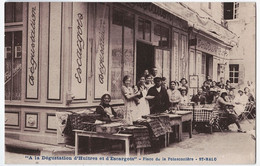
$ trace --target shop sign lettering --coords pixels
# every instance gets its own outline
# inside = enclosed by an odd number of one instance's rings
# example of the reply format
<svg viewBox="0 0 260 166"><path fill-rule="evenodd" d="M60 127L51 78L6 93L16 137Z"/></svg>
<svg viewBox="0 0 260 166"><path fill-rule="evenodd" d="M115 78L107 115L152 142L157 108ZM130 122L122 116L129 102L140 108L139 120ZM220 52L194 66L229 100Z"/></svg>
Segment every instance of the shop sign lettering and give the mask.
<svg viewBox="0 0 260 166"><path fill-rule="evenodd" d="M217 53L217 49L218 49L216 45L207 41L200 39L198 39L198 43L197 45L198 49L202 49L200 50L205 51L214 55L218 54Z"/></svg>
<svg viewBox="0 0 260 166"><path fill-rule="evenodd" d="M35 32L36 12L36 7L32 7L31 14L30 24L31 28L30 36L31 42L30 59L30 63L31 67L29 67L30 74L29 75L29 81L30 85L34 86L34 74L37 69L37 62L35 60Z"/></svg>
<svg viewBox="0 0 260 166"><path fill-rule="evenodd" d="M39 3L29 3L28 11L28 36L27 40L28 44L27 65L27 85L26 98L35 99L37 99L38 95L37 89L38 87L38 45L39 19Z"/></svg>
<svg viewBox="0 0 260 166"><path fill-rule="evenodd" d="M108 53L109 55L108 47L109 21L108 16L109 18L109 6L104 4L98 4L97 7L100 10L97 10L96 17L96 31L95 35L96 39L96 47L95 52L96 56L95 61L94 88L94 98L99 100L102 95L103 95L105 91L108 91Z"/></svg>
<svg viewBox="0 0 260 166"><path fill-rule="evenodd" d="M74 4L73 2L73 14L72 35L72 56L71 61L72 65L71 72L71 93L75 96L74 100L85 100L87 95L86 96L87 80L87 46L88 48L87 41L87 9L87 5L88 4L84 3L75 2Z"/></svg>
<svg viewBox="0 0 260 166"><path fill-rule="evenodd" d="M105 26L105 22L101 20L100 19L100 23L101 31L99 33L99 72L98 76L99 78L99 82L102 84L104 84L104 75L106 75L106 67L104 63L105 62L104 57L104 51L105 29L104 30Z"/></svg>
<svg viewBox="0 0 260 166"><path fill-rule="evenodd" d="M78 16L77 21L77 48L76 46L77 50L77 57L76 61L77 65L75 76L76 79L78 83L82 83L82 78L81 73L82 75L82 68L81 70L82 64L82 58L83 50L82 52L83 48L84 50L85 44L84 40L82 36L83 36L83 24L82 19L83 21L83 15L82 13L78 13L77 16Z"/></svg>

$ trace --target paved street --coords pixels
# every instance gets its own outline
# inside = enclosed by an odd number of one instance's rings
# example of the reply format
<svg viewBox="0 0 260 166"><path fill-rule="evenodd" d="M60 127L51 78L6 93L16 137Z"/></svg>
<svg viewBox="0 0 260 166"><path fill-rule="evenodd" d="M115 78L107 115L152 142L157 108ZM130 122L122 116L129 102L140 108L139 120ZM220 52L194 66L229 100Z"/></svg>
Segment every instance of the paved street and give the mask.
<svg viewBox="0 0 260 166"><path fill-rule="evenodd" d="M160 153L155 153L147 154L142 157L134 158L134 160L141 164L208 164L255 164L255 140L251 137L254 132L255 121L249 120L252 122L244 121L240 124L247 133L236 133L236 125L231 125L230 128L233 131L227 132L214 132L213 134L201 133L194 133L193 137L191 138L188 137L188 133L184 133L183 141L178 143L172 143L169 147L161 149ZM64 163L68 164L79 163L83 164L90 163L101 164L106 163L117 164L121 163L130 164L134 164L134 162L128 161L129 162L117 161L100 161L98 157L105 156L109 156L120 157L124 153L121 151L112 151L108 152L96 153L87 155L87 156L91 157L98 158L98 160L87 159L83 160L79 160L75 161L73 155L71 160L55 160L51 161L47 160L34 160L34 155L38 156L40 154L29 152L25 155L11 152L6 152L6 164L29 164L27 163L36 164L36 163L43 164L53 164ZM32 156L33 160L26 159L25 156ZM178 160L186 160L190 157L189 161L175 161ZM214 161L206 161L206 158L212 159ZM157 156L161 161L156 161ZM162 162L163 157L167 160ZM205 161L200 161L203 157ZM82 156L86 156L86 155L82 154ZM193 161L190 161L192 157ZM151 159L153 162L151 163Z"/></svg>

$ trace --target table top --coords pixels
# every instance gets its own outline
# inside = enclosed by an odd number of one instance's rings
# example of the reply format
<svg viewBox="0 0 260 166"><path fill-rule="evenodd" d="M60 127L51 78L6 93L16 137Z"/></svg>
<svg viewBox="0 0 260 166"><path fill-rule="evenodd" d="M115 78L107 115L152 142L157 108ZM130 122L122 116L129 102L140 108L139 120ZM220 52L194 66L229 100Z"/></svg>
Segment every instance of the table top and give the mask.
<svg viewBox="0 0 260 166"><path fill-rule="evenodd" d="M104 133L99 133L91 131L77 130L72 130L75 132L84 134L89 135L102 135L102 136L106 135L115 136L127 137L131 137L133 135L129 134L115 133L114 134Z"/></svg>
<svg viewBox="0 0 260 166"><path fill-rule="evenodd" d="M183 115L192 114L192 111L176 111L176 114Z"/></svg>

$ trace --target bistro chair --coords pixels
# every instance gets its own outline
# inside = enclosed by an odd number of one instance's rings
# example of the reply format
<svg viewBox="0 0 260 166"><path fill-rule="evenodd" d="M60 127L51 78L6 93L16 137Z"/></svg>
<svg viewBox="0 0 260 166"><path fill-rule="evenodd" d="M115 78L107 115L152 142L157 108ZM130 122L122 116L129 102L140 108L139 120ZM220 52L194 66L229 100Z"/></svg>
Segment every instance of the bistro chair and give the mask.
<svg viewBox="0 0 260 166"><path fill-rule="evenodd" d="M245 109L241 114L239 117L239 121L241 121L245 119L250 123L251 123L248 118L249 116L254 119L255 117L255 116L252 112L256 109L255 104L254 102L248 102L245 107Z"/></svg>

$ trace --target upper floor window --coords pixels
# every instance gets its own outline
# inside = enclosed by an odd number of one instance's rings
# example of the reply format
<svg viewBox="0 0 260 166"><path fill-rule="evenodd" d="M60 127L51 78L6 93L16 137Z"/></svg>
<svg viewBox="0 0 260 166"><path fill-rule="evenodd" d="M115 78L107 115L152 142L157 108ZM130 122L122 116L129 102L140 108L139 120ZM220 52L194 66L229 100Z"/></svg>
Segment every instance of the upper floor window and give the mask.
<svg viewBox="0 0 260 166"><path fill-rule="evenodd" d="M237 2L226 2L228 3L224 3L224 18L225 20L236 19L238 16L239 3Z"/></svg>
<svg viewBox="0 0 260 166"><path fill-rule="evenodd" d="M239 65L237 64L230 64L229 67L229 77L230 83L238 83L239 71Z"/></svg>

